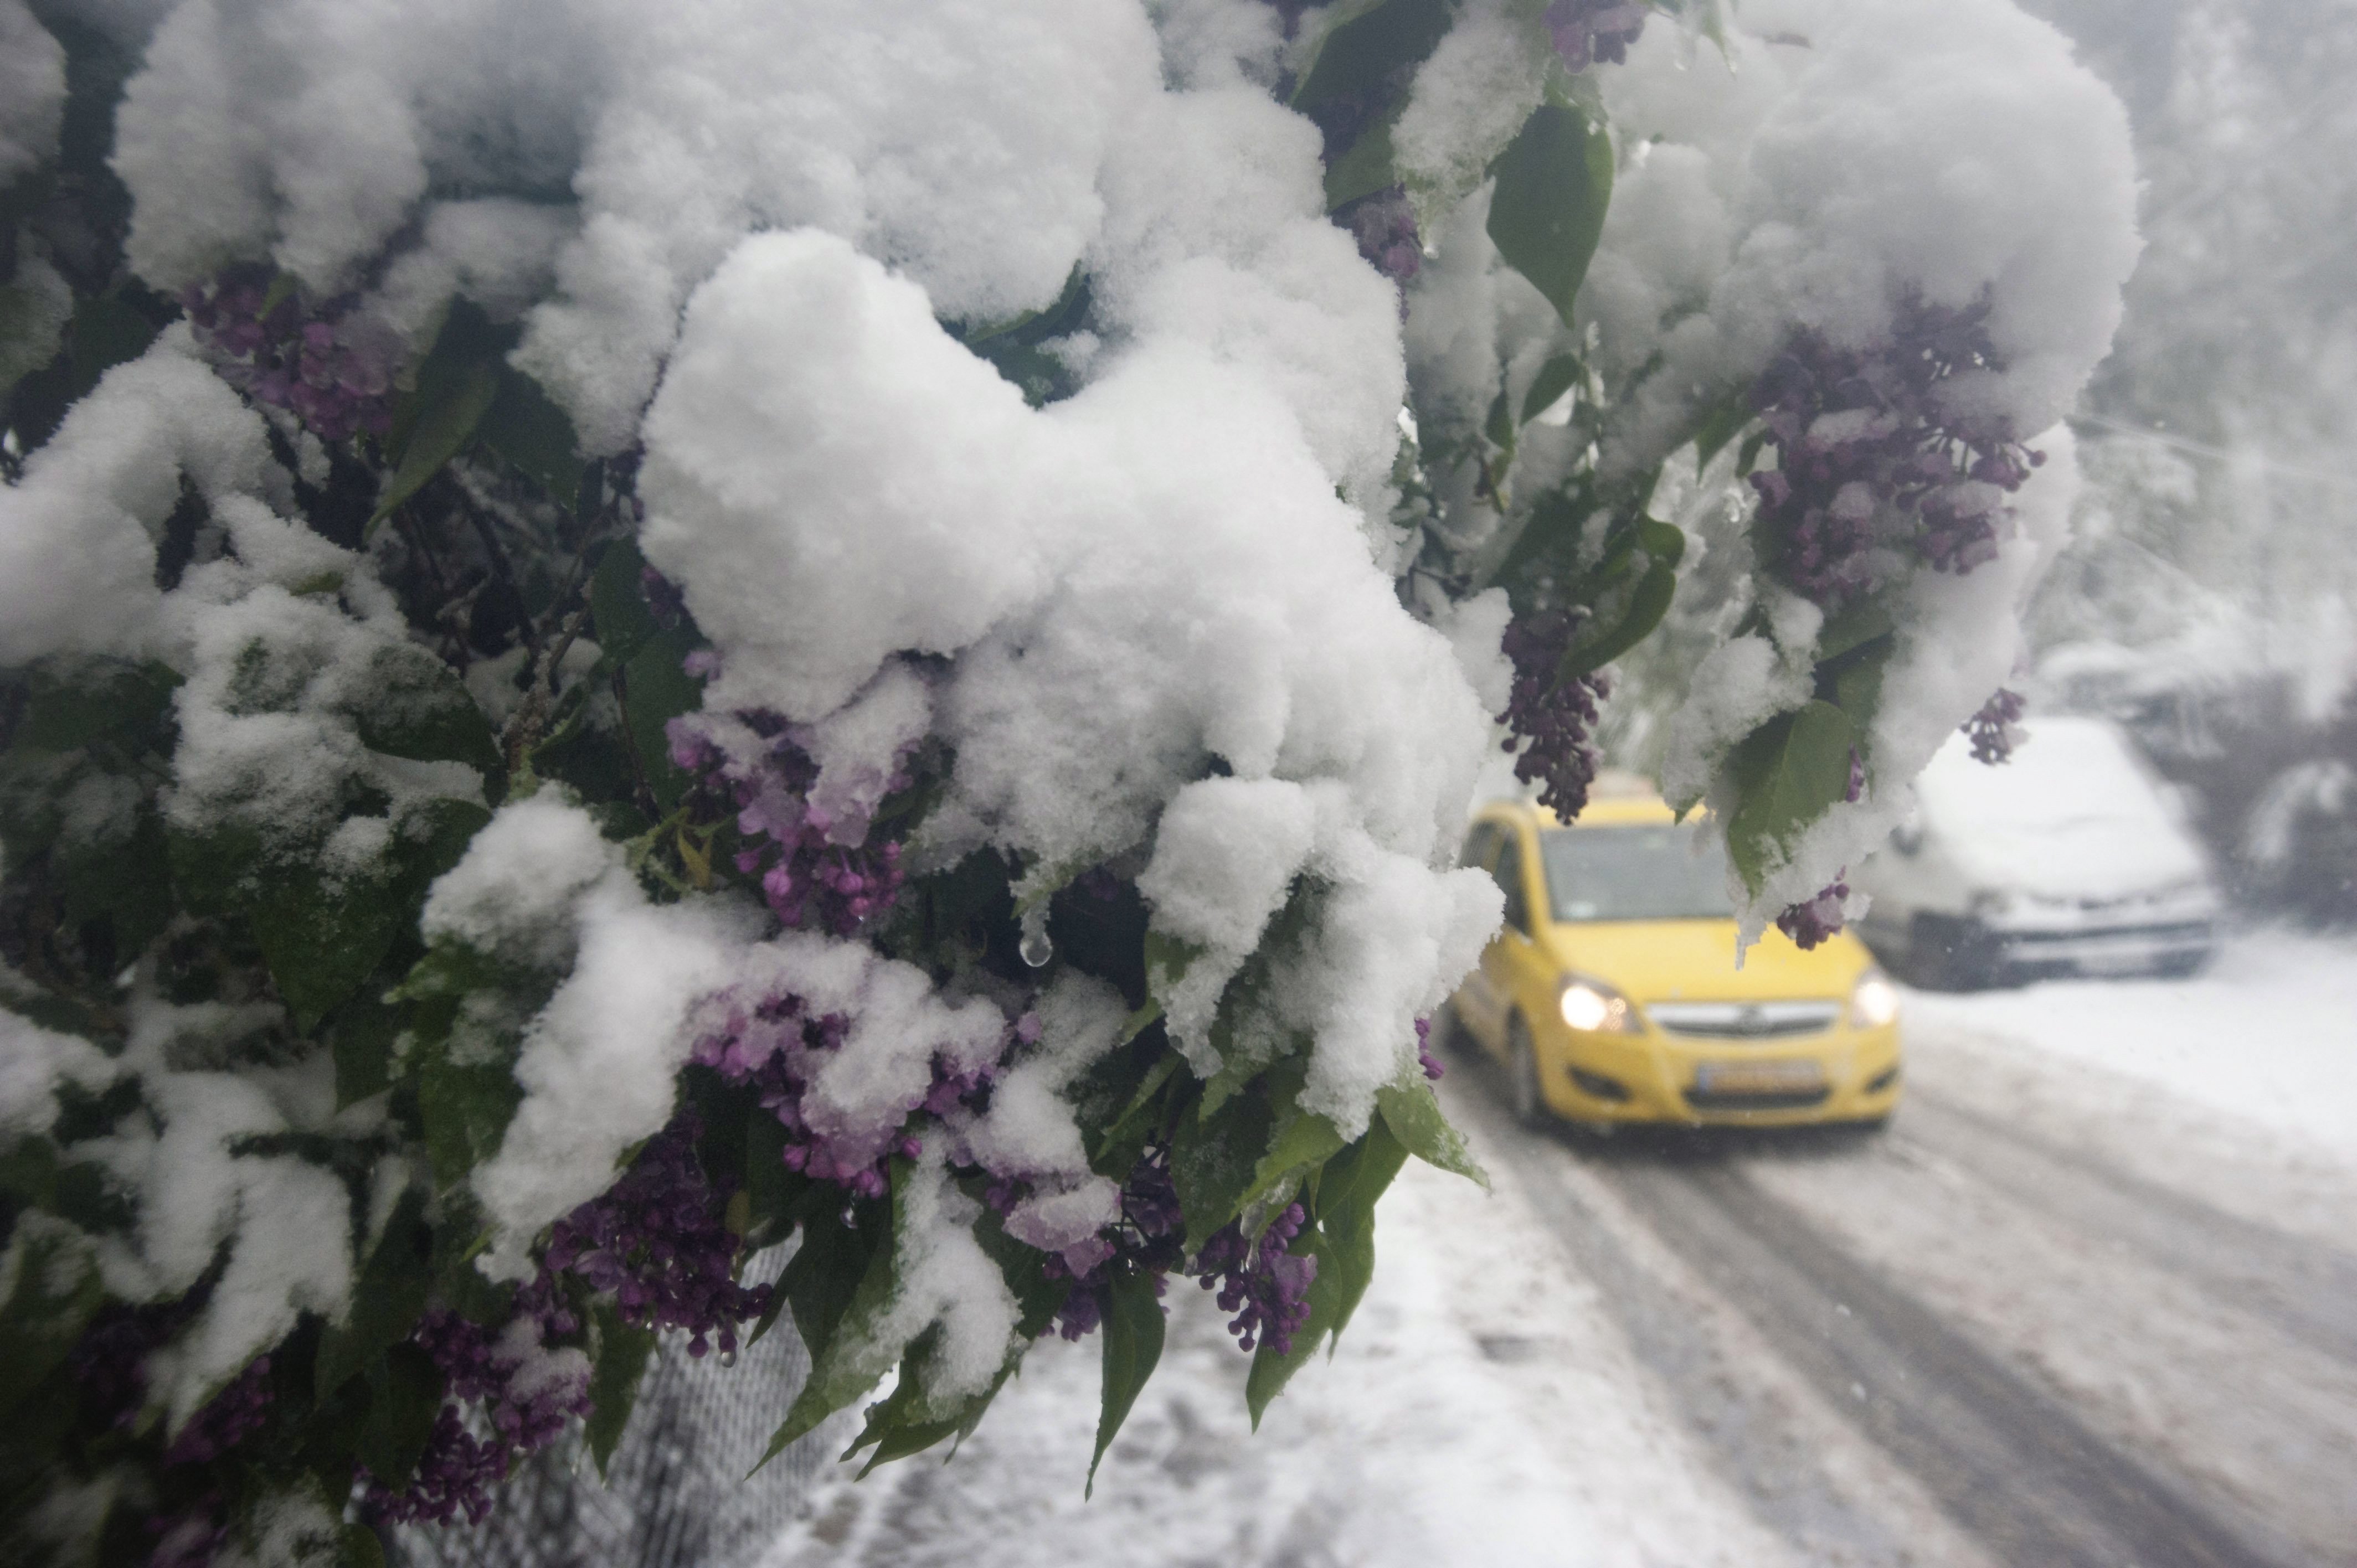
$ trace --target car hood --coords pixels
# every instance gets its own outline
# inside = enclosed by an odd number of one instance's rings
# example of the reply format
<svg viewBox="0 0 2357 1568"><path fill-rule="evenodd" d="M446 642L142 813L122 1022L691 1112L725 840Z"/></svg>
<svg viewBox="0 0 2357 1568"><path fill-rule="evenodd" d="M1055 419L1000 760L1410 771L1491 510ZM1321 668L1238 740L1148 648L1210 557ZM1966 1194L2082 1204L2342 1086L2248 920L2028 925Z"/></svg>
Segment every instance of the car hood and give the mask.
<svg viewBox="0 0 2357 1568"><path fill-rule="evenodd" d="M2207 881L2207 866L2201 852L2184 832L2157 816L2076 820L2038 829L1990 826L1941 833L1944 846L1971 886L2064 901L2115 901L2200 885Z"/></svg>
<svg viewBox="0 0 2357 1568"><path fill-rule="evenodd" d="M1736 969L1737 924L1733 919L1564 923L1548 927L1544 946L1563 966L1609 983L1640 1004L1674 1000L1763 1000L1845 997L1873 961L1857 940L1845 932L1805 952L1773 928L1747 952L1742 969Z"/></svg>

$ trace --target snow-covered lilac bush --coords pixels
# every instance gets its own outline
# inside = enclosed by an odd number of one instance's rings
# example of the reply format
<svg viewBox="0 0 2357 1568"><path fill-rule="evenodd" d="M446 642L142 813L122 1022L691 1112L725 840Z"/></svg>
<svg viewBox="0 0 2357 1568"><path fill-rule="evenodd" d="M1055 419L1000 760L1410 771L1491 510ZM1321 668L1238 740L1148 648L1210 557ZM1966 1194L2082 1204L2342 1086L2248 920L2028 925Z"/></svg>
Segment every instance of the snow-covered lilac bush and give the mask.
<svg viewBox="0 0 2357 1568"><path fill-rule="evenodd" d="M2014 609L2054 544L2072 467L2053 424L2105 347L2136 242L2118 105L2007 0L1785 0L1645 7L1571 0L1062 0L1052 5L552 5L515 0L0 0L0 378L6 400L0 516L0 1530L27 1562L376 1560L378 1526L479 1515L518 1460L580 1420L602 1465L659 1334L722 1358L789 1318L813 1368L780 1402L780 1447L889 1383L852 1447L888 1461L967 1432L1042 1335L1103 1340L1103 1452L1155 1364L1169 1275L1195 1276L1234 1317L1255 1414L1347 1321L1373 1269L1373 1205L1409 1155L1475 1175L1431 1093L1424 1026L1497 923L1499 893L1453 855L1476 772L1498 737L1566 815L1585 799L1609 666L1655 628L1702 552L1723 599L1673 728L1666 789L1725 825L1752 929L1839 919L1838 875L1903 807L1908 778L2011 671ZM1715 532L1653 515L1679 488L1722 498ZM792 1244L775 1289L737 1283L749 1251Z"/></svg>

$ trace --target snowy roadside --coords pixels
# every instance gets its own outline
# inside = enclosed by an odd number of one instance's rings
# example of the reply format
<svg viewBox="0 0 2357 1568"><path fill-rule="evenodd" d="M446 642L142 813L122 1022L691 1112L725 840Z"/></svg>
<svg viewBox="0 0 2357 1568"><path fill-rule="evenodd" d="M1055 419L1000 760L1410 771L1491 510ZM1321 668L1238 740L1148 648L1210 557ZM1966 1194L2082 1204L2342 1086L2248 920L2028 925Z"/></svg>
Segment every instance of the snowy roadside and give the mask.
<svg viewBox="0 0 2357 1568"><path fill-rule="evenodd" d="M2201 1141L2284 1165L2333 1166L2343 1180L2357 1173L2357 940L2265 929L2232 938L2205 973L2189 980L2072 980L1972 994L1910 993L1905 1015L1919 1084L1962 1089L1974 1068L2035 1080L2038 1115L2069 1115L2133 1164L2149 1163L2156 1116Z"/></svg>
<svg viewBox="0 0 2357 1568"><path fill-rule="evenodd" d="M1092 1503L1082 1498L1098 1405L1098 1343L1041 1345L979 1432L946 1466L931 1455L884 1468L856 1486L846 1467L820 1480L802 1520L776 1543L763 1568L845 1564L1238 1563L1432 1568L1481 1564L1772 1568L1792 1559L1702 1462L1637 1365L1590 1283L1578 1276L1502 1161L1493 1194L1412 1163L1381 1208L1377 1279L1333 1359L1307 1368L1253 1435L1242 1406L1245 1366L1208 1296L1173 1289L1168 1345L1159 1369L1103 1466Z"/></svg>

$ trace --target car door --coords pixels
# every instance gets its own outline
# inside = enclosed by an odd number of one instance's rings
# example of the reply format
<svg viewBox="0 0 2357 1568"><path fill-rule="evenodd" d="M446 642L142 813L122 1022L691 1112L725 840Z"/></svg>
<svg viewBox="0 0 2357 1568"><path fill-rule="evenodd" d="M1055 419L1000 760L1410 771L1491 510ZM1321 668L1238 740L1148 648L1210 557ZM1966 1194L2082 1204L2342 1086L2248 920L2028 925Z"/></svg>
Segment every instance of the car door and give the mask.
<svg viewBox="0 0 2357 1568"><path fill-rule="evenodd" d="M1502 1056L1505 1049L1507 1019L1519 996L1527 1008L1539 954L1533 940L1534 926L1529 887L1530 881L1526 837L1518 825L1508 825L1491 870L1505 897L1503 925L1483 952L1481 970L1493 1009L1490 1048Z"/></svg>

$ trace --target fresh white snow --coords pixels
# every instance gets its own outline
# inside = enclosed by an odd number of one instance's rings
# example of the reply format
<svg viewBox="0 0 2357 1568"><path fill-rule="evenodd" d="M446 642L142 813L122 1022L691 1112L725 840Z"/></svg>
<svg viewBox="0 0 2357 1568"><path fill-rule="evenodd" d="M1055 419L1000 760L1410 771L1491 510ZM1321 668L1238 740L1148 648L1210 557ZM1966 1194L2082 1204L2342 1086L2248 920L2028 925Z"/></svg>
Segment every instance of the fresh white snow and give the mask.
<svg viewBox="0 0 2357 1568"><path fill-rule="evenodd" d="M1958 995L1910 993L1905 1017L1927 1033L1936 1031L1952 1048L2008 1064L2068 1063L2097 1073L2060 1075L2066 1093L2100 1103L2111 1093L2105 1079L2127 1079L2227 1122L2229 1140L2294 1146L2301 1154L2357 1168L2357 939L2262 929L2232 938L2205 973L2190 980L2052 981L2016 990Z"/></svg>

